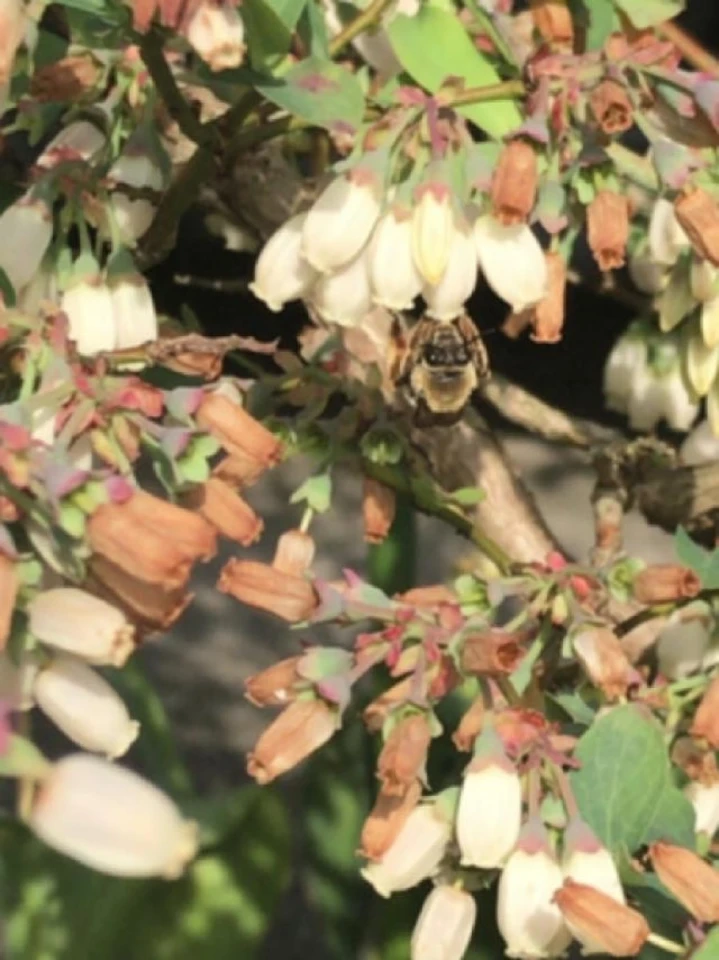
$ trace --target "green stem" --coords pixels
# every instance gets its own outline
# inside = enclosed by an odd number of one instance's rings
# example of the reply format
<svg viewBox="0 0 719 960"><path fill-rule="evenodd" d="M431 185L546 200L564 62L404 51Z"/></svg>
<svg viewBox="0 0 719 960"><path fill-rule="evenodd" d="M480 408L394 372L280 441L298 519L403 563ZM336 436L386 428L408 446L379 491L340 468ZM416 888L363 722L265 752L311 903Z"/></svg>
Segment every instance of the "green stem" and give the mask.
<svg viewBox="0 0 719 960"><path fill-rule="evenodd" d="M443 106L449 106L453 107L515 97L522 97L526 92L525 84L520 80L511 80L493 84L469 88L450 94L445 98L441 93L438 98Z"/></svg>
<svg viewBox="0 0 719 960"><path fill-rule="evenodd" d="M339 53L359 35L377 22L392 0L372 0L368 7L345 26L330 43L329 50L330 56L334 58Z"/></svg>

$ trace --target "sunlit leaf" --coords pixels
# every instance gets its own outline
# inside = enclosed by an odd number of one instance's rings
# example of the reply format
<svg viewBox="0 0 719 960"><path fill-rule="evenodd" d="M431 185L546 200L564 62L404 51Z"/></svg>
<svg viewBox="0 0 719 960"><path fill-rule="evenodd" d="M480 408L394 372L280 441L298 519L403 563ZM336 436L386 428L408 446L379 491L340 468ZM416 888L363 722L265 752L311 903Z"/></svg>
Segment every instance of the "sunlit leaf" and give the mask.
<svg viewBox="0 0 719 960"><path fill-rule="evenodd" d="M685 0L615 0L616 6L625 13L635 28L642 29L652 27L674 18L685 9Z"/></svg>
<svg viewBox="0 0 719 960"><path fill-rule="evenodd" d="M359 127L364 113L365 100L361 86L355 77L337 64L311 56L297 64L279 78L256 84L257 90L274 103L311 124L333 131L351 133Z"/></svg>

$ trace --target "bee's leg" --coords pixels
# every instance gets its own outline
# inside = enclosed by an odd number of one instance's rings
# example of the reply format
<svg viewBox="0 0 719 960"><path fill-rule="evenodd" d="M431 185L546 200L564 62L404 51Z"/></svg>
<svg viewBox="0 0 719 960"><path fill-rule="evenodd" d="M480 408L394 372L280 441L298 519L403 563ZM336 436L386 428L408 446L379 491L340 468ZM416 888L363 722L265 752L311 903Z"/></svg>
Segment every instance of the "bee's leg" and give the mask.
<svg viewBox="0 0 719 960"><path fill-rule="evenodd" d="M490 376L489 357L485 344L480 332L468 314L463 313L455 322L471 353L478 380L485 380Z"/></svg>
<svg viewBox="0 0 719 960"><path fill-rule="evenodd" d="M390 348L389 369L390 378L396 385L401 386L407 382L411 371L411 337L401 316L395 313L392 320L391 334L389 344Z"/></svg>

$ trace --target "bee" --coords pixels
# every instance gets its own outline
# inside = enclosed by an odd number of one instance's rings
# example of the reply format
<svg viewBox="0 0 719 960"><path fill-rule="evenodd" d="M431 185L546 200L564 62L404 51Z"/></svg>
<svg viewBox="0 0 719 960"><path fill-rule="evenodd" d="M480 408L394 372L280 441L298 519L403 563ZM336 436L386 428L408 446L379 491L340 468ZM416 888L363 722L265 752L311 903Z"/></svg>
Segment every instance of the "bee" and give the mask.
<svg viewBox="0 0 719 960"><path fill-rule="evenodd" d="M396 387L406 389L410 400L415 407L415 420L418 426L449 425L459 420L473 393L489 376L488 356L483 340L469 317L465 314L449 322L422 317L407 335L399 318L395 318L393 337L396 354L392 366L392 377Z"/></svg>

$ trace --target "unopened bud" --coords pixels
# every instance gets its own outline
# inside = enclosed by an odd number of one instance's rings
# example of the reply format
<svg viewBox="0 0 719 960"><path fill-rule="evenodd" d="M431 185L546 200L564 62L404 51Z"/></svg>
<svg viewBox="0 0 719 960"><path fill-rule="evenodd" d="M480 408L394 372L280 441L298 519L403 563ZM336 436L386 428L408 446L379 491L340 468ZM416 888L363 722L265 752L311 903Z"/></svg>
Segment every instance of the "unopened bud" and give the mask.
<svg viewBox="0 0 719 960"><path fill-rule="evenodd" d="M705 740L715 749L719 749L719 675L715 675L711 681L701 701L694 717L690 731L693 737Z"/></svg>
<svg viewBox="0 0 719 960"><path fill-rule="evenodd" d="M359 853L369 860L380 860L394 843L407 820L421 798L422 788L419 781L415 781L403 794L389 794L383 789L378 796L374 806L365 821L363 826Z"/></svg>
<svg viewBox="0 0 719 960"><path fill-rule="evenodd" d="M689 568L678 564L654 564L639 572L633 583L633 596L638 602L648 606L656 604L668 603L683 599L696 597L701 589L701 581L695 572Z"/></svg>
<svg viewBox="0 0 719 960"><path fill-rule="evenodd" d="M257 674L248 677L245 681L245 696L252 703L259 707L270 706L284 706L294 697L293 688L299 679L297 668L303 657L298 655L278 662Z"/></svg>
<svg viewBox="0 0 719 960"><path fill-rule="evenodd" d="M650 933L647 921L641 914L591 886L566 879L563 885L554 895L554 901L561 911L571 933L581 944L584 955L607 954L617 957L635 956L640 953Z"/></svg>
<svg viewBox="0 0 719 960"><path fill-rule="evenodd" d="M248 755L247 771L259 784L266 784L295 767L330 739L338 727L338 713L323 700L304 700L294 702L287 706L262 734L254 748Z"/></svg>
<svg viewBox="0 0 719 960"><path fill-rule="evenodd" d="M611 700L617 699L625 695L633 677L632 667L617 637L607 628L595 626L582 627L573 637L573 647L579 661L591 681L602 690L606 697Z"/></svg>
<svg viewBox="0 0 719 960"><path fill-rule="evenodd" d="M678 197L674 204L674 209L677 219L697 253L715 266L719 266L719 206L713 196L702 188L694 187Z"/></svg>
<svg viewBox="0 0 719 960"><path fill-rule="evenodd" d="M524 223L533 209L536 197L538 176L537 154L532 145L525 140L518 138L510 141L503 148L493 175L491 190L492 213L504 225Z"/></svg>
<svg viewBox="0 0 719 960"><path fill-rule="evenodd" d="M282 534L278 539L272 566L276 571L296 576L301 576L310 570L315 557L316 545L310 534L298 529L292 529Z"/></svg>
<svg viewBox="0 0 719 960"><path fill-rule="evenodd" d="M280 572L272 566L260 562L231 559L222 570L218 586L219 591L231 594L242 603L270 612L291 623L307 620L318 605L318 599L311 582L303 577Z"/></svg>
<svg viewBox="0 0 719 960"><path fill-rule="evenodd" d="M394 490L366 475L363 480L363 502L364 538L367 543L381 543L386 537L393 523L396 509L396 496Z"/></svg>
<svg viewBox="0 0 719 960"><path fill-rule="evenodd" d="M476 918L476 902L470 893L449 885L437 885L425 900L413 931L411 943L411 960L462 960L470 943Z"/></svg>
<svg viewBox="0 0 719 960"><path fill-rule="evenodd" d="M60 587L41 592L28 604L29 628L32 634L45 644L75 655L92 664L122 666L134 648L134 629L120 610L101 599L75 587Z"/></svg>
<svg viewBox="0 0 719 960"><path fill-rule="evenodd" d="M216 391L207 391L197 411L196 418L198 425L212 435L230 455L238 454L250 457L267 467L277 464L281 457L281 444L277 438L238 404Z"/></svg>
<svg viewBox="0 0 719 960"><path fill-rule="evenodd" d="M239 543L243 546L248 546L257 541L261 535L264 525L262 520L242 497L217 477L212 477L183 498L184 506L196 510L223 536Z"/></svg>
<svg viewBox="0 0 719 960"><path fill-rule="evenodd" d="M546 252L545 257L547 269L547 293L536 306L532 323L533 331L530 338L539 343L555 343L561 339L565 316L565 301L567 274L565 260L559 252Z"/></svg>
<svg viewBox="0 0 719 960"><path fill-rule="evenodd" d="M552 47L565 51L571 52L574 40L574 32L572 16L566 0L530 0L530 7L535 26L545 42Z"/></svg>
<svg viewBox="0 0 719 960"><path fill-rule="evenodd" d="M363 719L368 729L372 732L377 732L382 729L385 721L391 712L399 705L409 701L412 693L412 678L405 678L385 691L366 707L363 714Z"/></svg>
<svg viewBox="0 0 719 960"><path fill-rule="evenodd" d="M660 881L687 910L692 916L702 923L719 923L719 872L691 850L666 843L656 843L650 847L650 855L653 867Z"/></svg>
<svg viewBox="0 0 719 960"><path fill-rule="evenodd" d="M121 607L142 632L161 630L165 631L177 621L192 600L192 595L187 592L184 585L168 590L130 574L105 558L96 555L91 558L89 566L89 574L86 585L91 591L112 604Z"/></svg>
<svg viewBox="0 0 719 960"><path fill-rule="evenodd" d="M608 135L620 134L631 128L633 124L633 108L625 87L615 80L604 80L595 87L590 94L589 101L591 109L598 124L602 131Z"/></svg>
<svg viewBox="0 0 719 960"><path fill-rule="evenodd" d="M457 750L461 752L471 752L477 738L483 729L486 710L483 697L479 695L472 703L463 715L459 725L452 738Z"/></svg>
<svg viewBox="0 0 719 960"><path fill-rule="evenodd" d="M597 193L587 208L587 228L588 244L601 271L616 269L624 265L629 234L629 204L626 196L607 190L603 190Z"/></svg>
<svg viewBox="0 0 719 960"><path fill-rule="evenodd" d="M620 903L625 903L625 897L615 862L609 850L603 846L589 826L578 817L574 817L570 822L564 834L564 844L562 864L563 876L576 882L588 885L604 893Z"/></svg>
<svg viewBox="0 0 719 960"><path fill-rule="evenodd" d="M379 757L377 767L377 775L383 786L383 791L389 795L402 795L418 779L424 778L427 755L431 739L431 732L428 720L424 714L413 713L406 716L395 725L385 743Z"/></svg>
<svg viewBox="0 0 719 960"><path fill-rule="evenodd" d="M482 632L470 634L464 638L461 645L460 663L463 673L475 676L503 674L509 674L516 668L525 653L518 641L517 635L498 628L489 628Z"/></svg>

